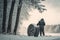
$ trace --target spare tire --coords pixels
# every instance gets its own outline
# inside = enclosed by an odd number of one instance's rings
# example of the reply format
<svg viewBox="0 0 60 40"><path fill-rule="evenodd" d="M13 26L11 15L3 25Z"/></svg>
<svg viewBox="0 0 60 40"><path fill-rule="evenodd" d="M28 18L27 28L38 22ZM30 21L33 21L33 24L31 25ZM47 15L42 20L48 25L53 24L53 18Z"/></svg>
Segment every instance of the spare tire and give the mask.
<svg viewBox="0 0 60 40"><path fill-rule="evenodd" d="M35 30L34 37L38 37L39 33L39 27L35 27Z"/></svg>
<svg viewBox="0 0 60 40"><path fill-rule="evenodd" d="M28 28L27 32L28 36L34 36L35 30L35 28L33 24L30 24L28 27Z"/></svg>

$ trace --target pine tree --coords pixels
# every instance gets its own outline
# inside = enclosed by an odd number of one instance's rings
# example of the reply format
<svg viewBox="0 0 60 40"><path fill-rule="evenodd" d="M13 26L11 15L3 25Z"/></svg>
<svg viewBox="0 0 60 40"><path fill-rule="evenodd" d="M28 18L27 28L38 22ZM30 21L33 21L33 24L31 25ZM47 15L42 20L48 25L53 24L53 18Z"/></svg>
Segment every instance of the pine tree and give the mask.
<svg viewBox="0 0 60 40"><path fill-rule="evenodd" d="M2 33L4 33L6 31L5 26L6 20L7 8L7 0L3 0L4 2L3 13L3 17L2 28Z"/></svg>
<svg viewBox="0 0 60 40"><path fill-rule="evenodd" d="M16 21L14 31L15 36L16 34L19 21L19 18L21 10L22 4L22 0L19 0L19 3L17 11Z"/></svg>
<svg viewBox="0 0 60 40"><path fill-rule="evenodd" d="M12 20L13 11L14 11L15 0L12 0L11 9L10 8L9 18L8 22L7 33L9 32L10 34L11 30Z"/></svg>

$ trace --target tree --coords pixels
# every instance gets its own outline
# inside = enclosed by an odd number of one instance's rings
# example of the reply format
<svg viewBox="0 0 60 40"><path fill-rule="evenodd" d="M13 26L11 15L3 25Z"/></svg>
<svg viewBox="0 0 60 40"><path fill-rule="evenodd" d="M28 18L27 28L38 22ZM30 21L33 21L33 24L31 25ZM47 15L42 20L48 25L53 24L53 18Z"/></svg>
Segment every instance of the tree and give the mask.
<svg viewBox="0 0 60 40"><path fill-rule="evenodd" d="M10 34L11 31L12 19L13 12L15 3L15 0L12 0L11 9L10 8L9 18L8 22L7 33L9 32Z"/></svg>
<svg viewBox="0 0 60 40"><path fill-rule="evenodd" d="M5 26L6 20L7 8L7 0L4 0L4 4L3 11L3 17L2 28L2 33L6 31Z"/></svg>
<svg viewBox="0 0 60 40"><path fill-rule="evenodd" d="M16 21L14 31L15 36L16 35L17 27L18 27L19 19L20 14L22 5L22 0L19 0L19 3L17 11Z"/></svg>
<svg viewBox="0 0 60 40"><path fill-rule="evenodd" d="M40 13L45 12L43 11L47 9L43 8L46 6L40 3L43 1L46 1L44 0L25 0L25 3L30 5L31 6L32 6L37 9L38 9Z"/></svg>
<svg viewBox="0 0 60 40"><path fill-rule="evenodd" d="M39 3L42 3L40 2L45 0L19 0L19 5L17 11L16 21L14 31L15 36L16 35L17 27L18 29L19 18L21 10L22 5L22 1L29 5L30 5L38 9L41 13L45 10L47 9L41 7L46 7L43 5L39 5Z"/></svg>

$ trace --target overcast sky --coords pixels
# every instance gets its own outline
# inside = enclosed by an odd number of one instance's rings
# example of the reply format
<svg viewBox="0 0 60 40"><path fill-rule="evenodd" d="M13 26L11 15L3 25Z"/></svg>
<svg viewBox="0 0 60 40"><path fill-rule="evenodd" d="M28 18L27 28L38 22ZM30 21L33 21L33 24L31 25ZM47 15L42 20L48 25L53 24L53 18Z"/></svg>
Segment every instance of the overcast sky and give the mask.
<svg viewBox="0 0 60 40"><path fill-rule="evenodd" d="M47 12L45 12L45 16L44 19L45 17L46 24L60 24L60 0L46 0L46 4ZM43 13L43 15L44 15L44 14Z"/></svg>

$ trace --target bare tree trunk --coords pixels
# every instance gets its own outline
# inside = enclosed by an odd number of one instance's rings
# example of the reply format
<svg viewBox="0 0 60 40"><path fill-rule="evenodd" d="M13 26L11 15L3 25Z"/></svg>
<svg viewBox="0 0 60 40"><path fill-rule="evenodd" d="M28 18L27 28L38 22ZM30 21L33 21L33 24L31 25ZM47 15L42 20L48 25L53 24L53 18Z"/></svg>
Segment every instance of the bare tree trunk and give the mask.
<svg viewBox="0 0 60 40"><path fill-rule="evenodd" d="M3 14L3 18L2 27L2 33L6 31L5 26L6 20L7 8L7 0L3 0L4 2Z"/></svg>
<svg viewBox="0 0 60 40"><path fill-rule="evenodd" d="M19 18L21 10L22 4L22 0L19 0L19 5L17 11L16 21L14 31L15 36L16 34L19 21Z"/></svg>
<svg viewBox="0 0 60 40"><path fill-rule="evenodd" d="M11 31L12 19L13 12L15 3L15 0L12 0L11 9L9 15L8 25L7 29L7 33L10 33Z"/></svg>

